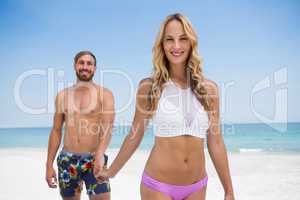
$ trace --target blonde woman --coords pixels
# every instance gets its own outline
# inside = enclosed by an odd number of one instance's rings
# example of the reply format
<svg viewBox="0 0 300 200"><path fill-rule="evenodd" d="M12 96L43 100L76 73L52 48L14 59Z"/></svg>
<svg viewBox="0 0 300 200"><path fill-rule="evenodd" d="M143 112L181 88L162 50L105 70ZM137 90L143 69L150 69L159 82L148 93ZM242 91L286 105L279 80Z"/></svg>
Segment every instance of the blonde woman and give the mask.
<svg viewBox="0 0 300 200"><path fill-rule="evenodd" d="M202 70L202 62L197 52L197 36L186 16L177 13L167 17L161 26L153 48L153 58L154 72L152 76L141 81L138 89L136 102L136 110L131 130L129 134L124 141L118 154L108 170L104 169L96 175L101 180L115 176L136 150L142 139L149 120L153 120L155 142L145 167L140 188L142 200L151 200L155 199L168 200L205 200L206 188L208 179L205 167L205 158L204 147L206 138L209 152L223 186L226 200L234 200L232 183L229 170L226 150L220 129L219 108L219 96L216 84L212 81L205 79Z"/></svg>

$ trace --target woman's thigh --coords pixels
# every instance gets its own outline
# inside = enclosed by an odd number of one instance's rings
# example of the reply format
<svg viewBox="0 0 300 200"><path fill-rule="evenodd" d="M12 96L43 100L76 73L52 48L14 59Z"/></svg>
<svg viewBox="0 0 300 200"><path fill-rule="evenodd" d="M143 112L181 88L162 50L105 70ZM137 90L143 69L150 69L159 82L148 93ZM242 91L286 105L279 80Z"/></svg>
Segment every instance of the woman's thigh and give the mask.
<svg viewBox="0 0 300 200"><path fill-rule="evenodd" d="M170 197L162 192L157 191L148 187L143 184L141 184L140 189L141 196L141 200L155 200L153 199L158 200L172 200L171 197Z"/></svg>
<svg viewBox="0 0 300 200"><path fill-rule="evenodd" d="M205 186L203 187L197 191L193 193L186 198L184 199L187 200L205 200L206 194L206 192L207 186Z"/></svg>

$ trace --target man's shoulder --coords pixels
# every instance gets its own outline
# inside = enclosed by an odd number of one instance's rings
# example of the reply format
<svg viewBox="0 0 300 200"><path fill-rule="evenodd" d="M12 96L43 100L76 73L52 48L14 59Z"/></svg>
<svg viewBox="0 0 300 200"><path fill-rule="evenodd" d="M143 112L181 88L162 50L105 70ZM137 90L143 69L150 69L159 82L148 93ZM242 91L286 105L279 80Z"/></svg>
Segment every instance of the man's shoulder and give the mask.
<svg viewBox="0 0 300 200"><path fill-rule="evenodd" d="M100 95L100 99L105 100L113 100L114 96L113 98L113 94L111 90L107 88L100 85L96 85L97 90L98 90Z"/></svg>
<svg viewBox="0 0 300 200"><path fill-rule="evenodd" d="M63 98L67 93L69 90L69 88L64 88L66 89L63 89L57 93L56 99L59 100Z"/></svg>

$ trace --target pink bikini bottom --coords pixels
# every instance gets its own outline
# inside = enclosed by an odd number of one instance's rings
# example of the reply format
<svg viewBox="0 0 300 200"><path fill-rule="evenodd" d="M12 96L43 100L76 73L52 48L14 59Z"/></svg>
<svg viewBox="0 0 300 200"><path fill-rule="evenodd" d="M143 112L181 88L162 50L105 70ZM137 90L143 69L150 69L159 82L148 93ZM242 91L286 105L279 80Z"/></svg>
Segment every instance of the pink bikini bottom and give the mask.
<svg viewBox="0 0 300 200"><path fill-rule="evenodd" d="M152 178L145 173L147 172L144 172L142 178L142 183L149 188L163 193L171 197L172 199L173 200L182 200L187 197L191 195L193 193L199 190L205 186L206 186L208 181L208 177L207 176L195 183L190 185L181 186L177 185L173 185L160 182Z"/></svg>

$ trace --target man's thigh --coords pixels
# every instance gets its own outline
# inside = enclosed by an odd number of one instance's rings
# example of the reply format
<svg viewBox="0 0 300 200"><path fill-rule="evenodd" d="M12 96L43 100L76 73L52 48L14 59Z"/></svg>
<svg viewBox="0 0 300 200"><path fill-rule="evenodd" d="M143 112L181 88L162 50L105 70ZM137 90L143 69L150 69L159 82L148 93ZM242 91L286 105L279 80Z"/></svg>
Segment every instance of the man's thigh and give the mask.
<svg viewBox="0 0 300 200"><path fill-rule="evenodd" d="M110 192L105 192L107 193L103 193L95 195L90 195L89 198L91 200L110 200Z"/></svg>
<svg viewBox="0 0 300 200"><path fill-rule="evenodd" d="M80 194L76 194L75 196L71 197L63 197L63 200L80 200Z"/></svg>

